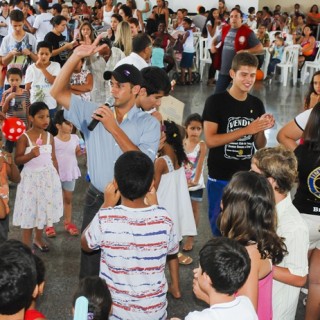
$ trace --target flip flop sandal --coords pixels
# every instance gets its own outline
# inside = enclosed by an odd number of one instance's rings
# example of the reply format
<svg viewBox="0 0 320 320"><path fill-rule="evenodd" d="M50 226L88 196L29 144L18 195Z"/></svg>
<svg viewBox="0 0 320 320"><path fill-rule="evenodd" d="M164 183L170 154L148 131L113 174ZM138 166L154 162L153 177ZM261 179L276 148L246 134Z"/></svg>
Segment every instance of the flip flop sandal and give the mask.
<svg viewBox="0 0 320 320"><path fill-rule="evenodd" d="M185 255L181 253L178 253L178 256L179 264L184 265L190 265L193 261L193 259L189 256Z"/></svg>
<svg viewBox="0 0 320 320"><path fill-rule="evenodd" d="M46 229L45 227L45 232L48 238L51 238L56 237L56 232L54 228L52 227L47 227Z"/></svg>
<svg viewBox="0 0 320 320"><path fill-rule="evenodd" d="M41 246L41 245L34 243L33 244L34 248L35 248L41 251L42 252L47 252L49 251L49 247L45 244Z"/></svg>
<svg viewBox="0 0 320 320"><path fill-rule="evenodd" d="M65 229L71 236L75 236L79 235L79 232L77 228L74 224L70 223L65 223Z"/></svg>

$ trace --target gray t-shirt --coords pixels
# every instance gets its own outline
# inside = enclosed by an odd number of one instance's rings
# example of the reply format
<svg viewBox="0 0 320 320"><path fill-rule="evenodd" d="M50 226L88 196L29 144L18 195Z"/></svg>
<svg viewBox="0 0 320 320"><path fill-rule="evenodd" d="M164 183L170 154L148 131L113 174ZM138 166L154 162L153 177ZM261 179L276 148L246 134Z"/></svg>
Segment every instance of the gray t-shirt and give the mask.
<svg viewBox="0 0 320 320"><path fill-rule="evenodd" d="M235 39L238 29L235 29L231 28L225 37L222 52L222 57L220 73L224 75L228 75L231 67L232 61L236 53L235 48ZM249 35L248 41L248 45L247 47L248 49L254 47L260 43L253 31ZM217 39L217 43L221 41L221 34L220 34Z"/></svg>

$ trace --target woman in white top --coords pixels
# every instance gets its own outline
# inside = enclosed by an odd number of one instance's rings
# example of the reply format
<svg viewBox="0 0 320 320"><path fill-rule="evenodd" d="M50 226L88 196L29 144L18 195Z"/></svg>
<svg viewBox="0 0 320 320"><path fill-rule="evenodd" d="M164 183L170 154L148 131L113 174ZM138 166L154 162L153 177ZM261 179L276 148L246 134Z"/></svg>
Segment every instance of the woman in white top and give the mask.
<svg viewBox="0 0 320 320"><path fill-rule="evenodd" d="M132 17L138 19L141 31L144 32L144 23L142 17L141 11L137 9L136 1L134 0L127 0L126 3L126 5L130 7L132 10Z"/></svg>
<svg viewBox="0 0 320 320"><path fill-rule="evenodd" d="M106 3L104 7L103 8L103 21L105 26L110 26L111 24L111 17L115 12L112 0L106 0Z"/></svg>
<svg viewBox="0 0 320 320"><path fill-rule="evenodd" d="M221 21L219 18L219 10L215 8L213 8L209 12L205 26L203 30L203 35L208 37L207 38L207 46L209 49L209 53L211 57L212 61L212 64L210 65L208 77L207 85L211 86L214 85L215 81L215 75L216 71L214 67L214 60L215 54L211 53L210 49L213 39L218 35L221 30Z"/></svg>

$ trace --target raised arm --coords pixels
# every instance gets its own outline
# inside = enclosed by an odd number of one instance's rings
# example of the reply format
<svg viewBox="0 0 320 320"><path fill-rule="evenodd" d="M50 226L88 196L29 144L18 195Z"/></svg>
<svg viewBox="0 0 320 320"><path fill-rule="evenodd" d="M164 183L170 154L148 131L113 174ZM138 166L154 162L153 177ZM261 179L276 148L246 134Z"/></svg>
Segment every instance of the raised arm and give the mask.
<svg viewBox="0 0 320 320"><path fill-rule="evenodd" d="M50 92L53 98L57 100L58 104L63 105L67 109L69 109L71 98L70 78L76 66L82 58L90 56L101 50L106 46L105 44L101 46L97 46L99 39L96 39L94 43L90 45L82 45L77 47L71 56L66 62L61 70L61 71L54 82Z"/></svg>

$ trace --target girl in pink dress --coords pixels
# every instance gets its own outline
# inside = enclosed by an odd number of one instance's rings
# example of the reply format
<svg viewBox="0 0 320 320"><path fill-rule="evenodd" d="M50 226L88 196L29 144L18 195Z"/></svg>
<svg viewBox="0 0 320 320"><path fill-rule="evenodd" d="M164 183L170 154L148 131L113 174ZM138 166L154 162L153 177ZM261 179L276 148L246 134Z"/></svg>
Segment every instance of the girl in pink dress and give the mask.
<svg viewBox="0 0 320 320"><path fill-rule="evenodd" d="M55 125L59 133L54 138L56 156L58 164L63 196L64 218L64 226L66 231L71 235L75 236L79 234L79 232L75 224L72 223L72 198L76 180L81 174L76 157L84 153L80 148L79 143L79 137L75 134L71 134L73 126L70 122L64 119L63 110L59 110L56 114L54 120Z"/></svg>

